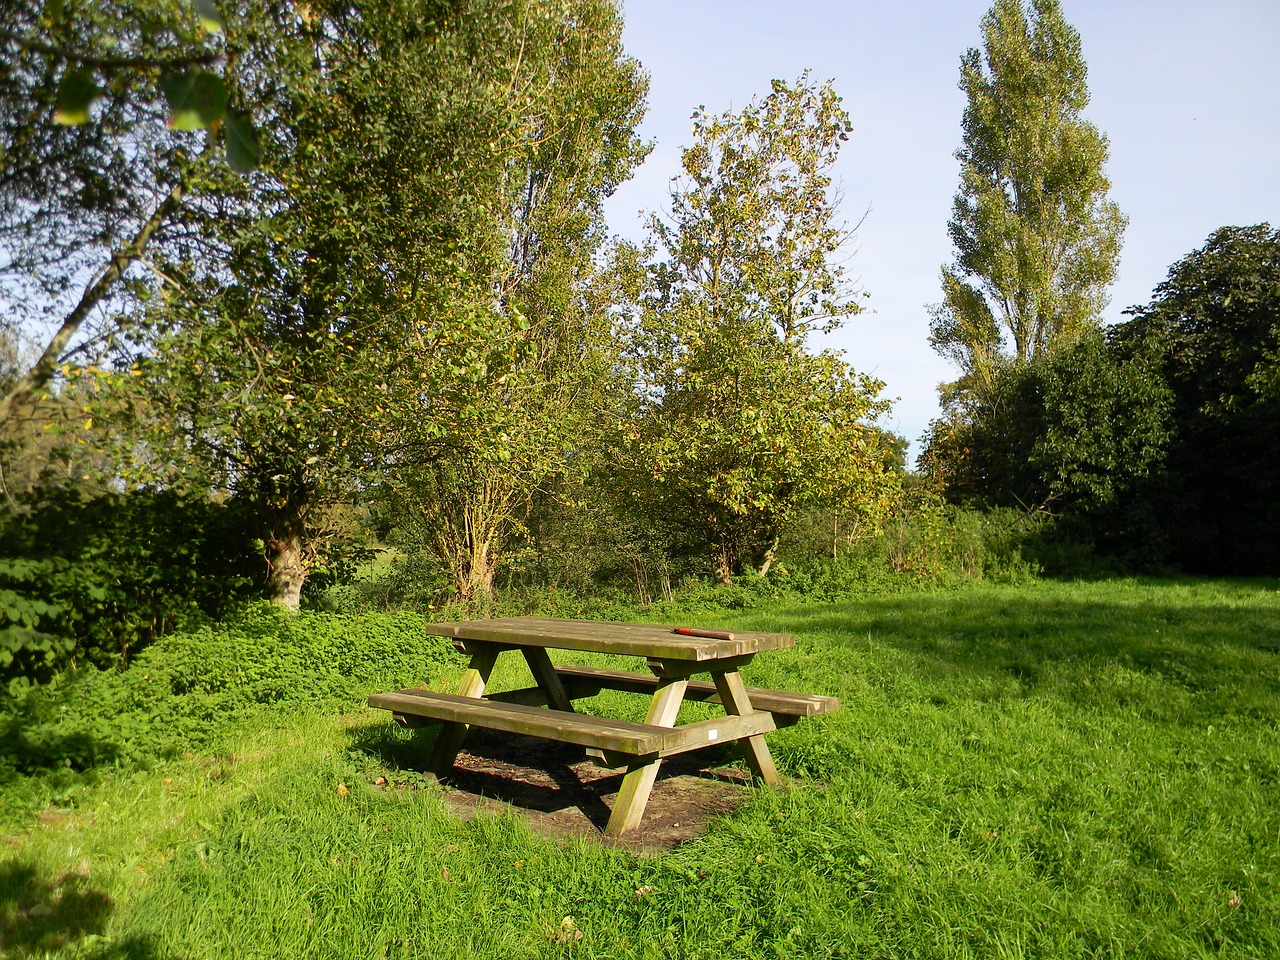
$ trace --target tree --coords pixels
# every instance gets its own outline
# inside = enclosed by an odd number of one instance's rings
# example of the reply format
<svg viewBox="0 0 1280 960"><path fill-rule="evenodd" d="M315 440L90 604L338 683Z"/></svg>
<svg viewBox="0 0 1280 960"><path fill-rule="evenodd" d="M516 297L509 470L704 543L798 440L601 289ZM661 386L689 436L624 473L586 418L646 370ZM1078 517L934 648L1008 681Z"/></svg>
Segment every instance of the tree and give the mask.
<svg viewBox="0 0 1280 960"><path fill-rule="evenodd" d="M210 0L174 4L152 0L69 0L45 3L38 0L12 0L0 29L0 304L6 324L33 332L55 317L53 331L26 370L8 384L0 404L0 427L54 379L58 366L83 346L83 330L125 282L143 282L134 267L182 214L196 155L216 167L222 150L206 151L206 142L225 144L225 156L237 169L248 170L257 163L256 135L238 90L220 15Z"/></svg>
<svg viewBox="0 0 1280 960"><path fill-rule="evenodd" d="M837 258L849 235L838 222L830 169L852 126L834 89L803 74L793 86L776 80L771 93L737 113L694 112L695 143L683 152L684 179L673 190L670 218L650 218L650 235L666 257L651 267L651 282L639 320L631 332L638 409L624 433L630 471L646 484L661 511L682 516L690 529L699 530L721 581L748 566L767 572L782 528L800 508L829 497L869 497L883 478L877 433L867 424L888 406L877 398L883 384L855 372L834 352L809 353L806 342L814 330L830 330L859 309Z"/></svg>
<svg viewBox="0 0 1280 960"><path fill-rule="evenodd" d="M932 308L931 341L937 351L960 367L959 389L980 390L989 386L1003 363L1028 361L1038 353L1072 341L1096 322L1116 271L1125 219L1115 204L1107 200L1107 139L1080 115L1089 100L1079 34L1064 21L1058 0L997 0L982 21L984 50L970 49L962 58L960 86L969 98L964 115L960 183L948 228L956 250L956 261L942 270L943 302Z"/></svg>
<svg viewBox="0 0 1280 960"><path fill-rule="evenodd" d="M1172 397L1150 350L1128 351L1096 330L1083 333L1074 342L997 371L989 388L979 393L954 393L948 397L947 416L935 423L920 462L924 473L953 500L1063 515L1085 513L1123 500L1128 492L1162 470L1169 433L1169 413Z"/></svg>
<svg viewBox="0 0 1280 960"><path fill-rule="evenodd" d="M263 131L263 172L250 180L254 192L216 223L219 259L165 264L175 283L148 307L157 331L131 367L149 397L135 408L152 433L140 459L145 466L195 470L195 480L257 503L271 595L293 607L310 572L323 558L325 519L331 507L395 477L406 509L430 495L432 507L456 504L459 483L480 490L486 474L506 483L516 452L531 449L530 411L563 419L564 395L553 388L537 407L528 405L530 375L572 369L580 316L572 302L599 227L599 196L628 171L637 150L632 130L643 90L635 65L620 56L616 9L605 0L470 0L464 3L379 0L358 6L336 3L306 8L306 16L271 5L237 28L244 31ZM557 432L543 429L538 442L555 445ZM486 561L478 575L482 586L493 574Z"/></svg>
<svg viewBox="0 0 1280 960"><path fill-rule="evenodd" d="M615 271L601 251L605 236L603 201L647 153L634 131L643 111L647 85L637 63L621 50L621 16L612 0L578 0L573 5L531 4L521 58L529 75L521 81L539 93L519 107L519 138L508 145L504 178L496 185L491 218L508 243L492 256L469 261L482 301L474 304L485 345L481 375L432 394L415 421L402 424L401 437L419 435L423 421L438 427L431 444L411 443L383 482L383 493L446 572L458 596L467 601L488 599L506 542L520 528L536 493L573 468L579 471L599 444L603 390L615 378L616 352L609 315Z"/></svg>
<svg viewBox="0 0 1280 960"><path fill-rule="evenodd" d="M955 499L1052 509L1059 518L1056 535L1089 544L1102 554L1141 566L1175 566L1193 572L1220 574L1272 574L1280 565L1280 483L1274 465L1280 453L1280 398L1275 389L1280 368L1280 232L1263 224L1216 230L1202 247L1175 263L1147 306L1132 311L1132 319L1072 344L999 371L994 387L980 395L958 395L951 402L967 404L934 426L923 464Z"/></svg>
<svg viewBox="0 0 1280 960"><path fill-rule="evenodd" d="M1202 246L1174 264L1148 304L1114 332L1123 349L1153 354L1152 367L1161 373L1173 395L1172 432L1167 451L1167 475L1136 498L1133 509L1149 516L1166 553L1161 559L1201 573L1272 574L1280 567L1280 482L1275 465L1280 456L1280 242L1280 231L1266 223L1245 227L1223 227L1212 234Z"/></svg>

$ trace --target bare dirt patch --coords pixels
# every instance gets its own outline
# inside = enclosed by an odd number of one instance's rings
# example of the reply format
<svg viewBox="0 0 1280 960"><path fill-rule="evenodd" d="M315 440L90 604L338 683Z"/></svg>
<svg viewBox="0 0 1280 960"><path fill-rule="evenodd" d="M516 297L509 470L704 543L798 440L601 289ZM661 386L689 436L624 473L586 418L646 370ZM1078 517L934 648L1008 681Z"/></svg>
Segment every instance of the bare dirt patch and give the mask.
<svg viewBox="0 0 1280 960"><path fill-rule="evenodd" d="M551 837L587 837L639 853L666 851L701 833L710 820L732 813L753 794L750 776L727 751L713 749L684 754L664 761L640 827L619 840L602 835L623 777L623 771L599 767L585 757L582 748L546 740L497 736L473 730L449 777L444 778L444 796L450 807L463 817L509 809L521 816L535 832Z"/></svg>

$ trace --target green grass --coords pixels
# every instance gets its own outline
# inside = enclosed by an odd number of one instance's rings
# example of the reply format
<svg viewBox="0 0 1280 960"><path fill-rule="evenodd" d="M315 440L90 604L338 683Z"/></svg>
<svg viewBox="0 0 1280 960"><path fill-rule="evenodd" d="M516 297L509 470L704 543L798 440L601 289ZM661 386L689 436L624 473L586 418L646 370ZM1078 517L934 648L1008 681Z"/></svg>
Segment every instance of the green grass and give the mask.
<svg viewBox="0 0 1280 960"><path fill-rule="evenodd" d="M1280 957L1280 600L1274 582L1132 581L985 586L842 603L767 607L720 615L717 625L796 632L797 648L762 657L747 670L751 683L840 695L843 711L769 735L779 766L796 784L784 793L761 792L741 811L671 853L640 858L581 839L556 843L532 835L515 814L457 821L414 771L412 737L360 707L360 693L381 678L372 674L352 683L346 707L296 698L264 705L182 757L98 768L73 797L75 806L25 817L0 838L0 955L119 958L388 957L1242 957ZM0 798L25 797L53 773L37 771L0 783ZM433 681L447 688L460 665L456 661ZM381 775L404 787L374 787Z"/></svg>

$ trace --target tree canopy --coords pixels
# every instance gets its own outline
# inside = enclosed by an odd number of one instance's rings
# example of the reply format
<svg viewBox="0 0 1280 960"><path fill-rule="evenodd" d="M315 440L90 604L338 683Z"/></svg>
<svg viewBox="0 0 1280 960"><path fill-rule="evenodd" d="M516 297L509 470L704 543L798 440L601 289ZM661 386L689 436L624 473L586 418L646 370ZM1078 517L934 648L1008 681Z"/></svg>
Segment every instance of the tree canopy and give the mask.
<svg viewBox="0 0 1280 960"><path fill-rule="evenodd" d="M58 365L79 353L91 356L100 343L96 324L123 284L147 284L149 277L135 268L180 220L190 222L198 209L185 201L194 183L227 162L241 172L254 168L259 157L256 133L244 97L242 35L238 18L229 30L212 0L173 3L154 0L110 0L106 2L14 0L0 28L0 283L1 322L42 343L29 367L7 387L0 409L0 425L54 379Z"/></svg>
<svg viewBox="0 0 1280 960"><path fill-rule="evenodd" d="M1280 231L1265 223L1224 227L1211 234L1204 245L1176 262L1149 302L1114 332L1121 350L1145 353L1172 393L1166 473L1131 500L1129 510L1146 518L1163 560L1189 570L1220 573L1270 573L1280 568L1280 475L1275 466L1280 450L1280 237Z"/></svg>
<svg viewBox="0 0 1280 960"><path fill-rule="evenodd" d="M632 469L646 477L667 507L704 534L721 580L749 565L767 570L782 525L804 505L835 496L868 496L882 477L876 453L881 435L870 424L887 405L877 398L883 384L854 370L833 351L809 352L810 333L832 329L859 309L839 258L848 233L839 220L830 169L852 126L834 89L805 75L792 85L776 80L770 93L737 113L694 112L694 143L683 152L684 177L673 189L670 216L651 216L650 233L664 258L654 262L633 342L639 411L627 429Z"/></svg>
<svg viewBox="0 0 1280 960"><path fill-rule="evenodd" d="M452 484L471 482L477 464L498 463L509 477L518 451L562 448L563 400L537 400L528 382L583 375L580 312L573 308L601 233L600 201L642 155L633 131L645 90L633 63L621 54L617 12L606 0L444 3L384 1L313 9L307 19L257 20L255 55L275 68L259 75L264 167L239 202L226 204L209 234L222 256L167 265L176 282L146 308L157 336L145 340L131 370L150 402L138 407L152 438L139 461L144 468L169 465L259 504L272 593L291 606L317 558L329 507L377 486L400 489L413 509L455 502L439 488L412 490L446 460ZM505 502L495 522L506 523L513 507Z"/></svg>

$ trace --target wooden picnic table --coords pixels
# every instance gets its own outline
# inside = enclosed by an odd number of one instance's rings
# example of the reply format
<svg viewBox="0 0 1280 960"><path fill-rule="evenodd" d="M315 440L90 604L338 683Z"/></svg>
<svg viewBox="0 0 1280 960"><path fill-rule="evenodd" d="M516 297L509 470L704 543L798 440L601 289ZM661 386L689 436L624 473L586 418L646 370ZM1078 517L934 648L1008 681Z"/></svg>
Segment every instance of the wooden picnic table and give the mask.
<svg viewBox="0 0 1280 960"><path fill-rule="evenodd" d="M456 695L416 689L373 695L368 705L392 711L395 720L408 728L443 723L430 760L430 770L442 776L452 769L469 725L577 744L602 765L627 769L605 832L615 837L639 825L663 758L716 743L739 742L754 778L774 787L780 782L763 734L806 717L838 710L836 698L746 687L738 671L759 653L794 646L796 637L786 633L712 631L659 625L525 617L428 624L427 633L452 638L455 648L471 658ZM575 712L572 701L596 695L604 688L652 695L644 723L598 717ZM551 649L645 657L649 674L574 665L554 666L547 652ZM498 656L515 651L522 653L536 683L531 687L488 694L484 692ZM676 726L679 708L685 700L721 703L726 716ZM692 679L699 674L709 674L709 681Z"/></svg>

